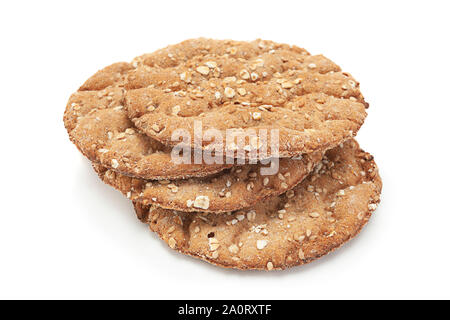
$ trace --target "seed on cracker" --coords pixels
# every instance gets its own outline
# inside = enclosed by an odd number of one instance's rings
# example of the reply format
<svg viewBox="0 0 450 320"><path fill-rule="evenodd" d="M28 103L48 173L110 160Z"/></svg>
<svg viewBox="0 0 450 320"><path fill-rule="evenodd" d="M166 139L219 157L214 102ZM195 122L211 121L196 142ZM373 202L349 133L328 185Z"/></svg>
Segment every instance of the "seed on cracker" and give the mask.
<svg viewBox="0 0 450 320"><path fill-rule="evenodd" d="M257 249L261 250L265 248L267 246L268 242L267 240L257 240Z"/></svg>
<svg viewBox="0 0 450 320"><path fill-rule="evenodd" d="M227 98L233 98L235 95L235 90L229 87L227 87L224 89L224 93Z"/></svg>
<svg viewBox="0 0 450 320"><path fill-rule="evenodd" d="M209 207L209 197L207 196L197 196L194 201L193 204L194 207L204 209L208 209Z"/></svg>

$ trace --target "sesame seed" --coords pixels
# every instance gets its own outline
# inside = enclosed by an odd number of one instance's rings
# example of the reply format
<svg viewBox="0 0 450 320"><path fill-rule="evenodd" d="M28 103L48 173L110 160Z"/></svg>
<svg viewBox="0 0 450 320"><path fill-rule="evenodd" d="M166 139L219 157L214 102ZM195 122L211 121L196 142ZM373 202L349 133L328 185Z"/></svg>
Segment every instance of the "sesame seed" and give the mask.
<svg viewBox="0 0 450 320"><path fill-rule="evenodd" d="M257 249L261 250L265 248L267 246L268 242L267 240L257 240Z"/></svg>
<svg viewBox="0 0 450 320"><path fill-rule="evenodd" d="M220 245L217 239L213 237L214 238L209 238L209 247L210 251L214 251L218 249L220 246Z"/></svg>
<svg viewBox="0 0 450 320"><path fill-rule="evenodd" d="M175 249L175 248L177 244L175 239L171 237L170 239L169 237L168 243L169 247L173 249Z"/></svg>
<svg viewBox="0 0 450 320"><path fill-rule="evenodd" d="M240 95L243 96L247 93L246 92L245 88L238 88L237 90Z"/></svg>
<svg viewBox="0 0 450 320"><path fill-rule="evenodd" d="M224 79L224 82L229 83L238 81L237 80L237 78L233 76L229 77L225 77Z"/></svg>
<svg viewBox="0 0 450 320"><path fill-rule="evenodd" d="M320 214L316 212L313 212L309 213L309 216L312 218L317 218L321 215Z"/></svg>
<svg viewBox="0 0 450 320"><path fill-rule="evenodd" d="M271 105L260 105L258 108L259 110L264 111L268 111L269 109L269 111L274 107Z"/></svg>
<svg viewBox="0 0 450 320"><path fill-rule="evenodd" d="M242 70L241 70L239 74L241 78L246 80L250 78L250 75L248 71L244 69Z"/></svg>
<svg viewBox="0 0 450 320"><path fill-rule="evenodd" d="M247 214L247 219L250 221L254 221L256 217L256 213L253 209L251 212L250 210Z"/></svg>
<svg viewBox="0 0 450 320"><path fill-rule="evenodd" d="M209 61L205 63L207 67L208 66L210 68L215 68L217 67L217 63L213 61Z"/></svg>
<svg viewBox="0 0 450 320"><path fill-rule="evenodd" d="M118 134L117 134L116 138L117 140L121 140L125 138L126 138L126 134L123 132Z"/></svg>
<svg viewBox="0 0 450 320"><path fill-rule="evenodd" d="M192 206L194 202L194 201L189 199L186 201L186 205L188 208L192 207Z"/></svg>
<svg viewBox="0 0 450 320"><path fill-rule="evenodd" d="M156 132L159 132L160 130L159 126L157 124L153 124L151 128Z"/></svg>
<svg viewBox="0 0 450 320"><path fill-rule="evenodd" d="M254 120L261 120L262 116L261 118L261 112L253 112L252 117Z"/></svg>
<svg viewBox="0 0 450 320"><path fill-rule="evenodd" d="M111 162L112 169L113 168L115 169L118 168L119 164L117 160L116 159L112 159Z"/></svg>
<svg viewBox="0 0 450 320"><path fill-rule="evenodd" d="M305 258L305 257L304 253L302 249L299 249L298 254L299 258L302 260L306 259Z"/></svg>
<svg viewBox="0 0 450 320"><path fill-rule="evenodd" d="M210 70L209 69L207 66L200 66L196 68L196 71L203 75L208 75Z"/></svg>
<svg viewBox="0 0 450 320"><path fill-rule="evenodd" d="M289 89L293 87L294 85L292 82L288 81L282 83L282 88Z"/></svg>
<svg viewBox="0 0 450 320"><path fill-rule="evenodd" d="M225 96L228 98L233 98L235 95L235 90L229 87L226 87L224 91Z"/></svg>
<svg viewBox="0 0 450 320"><path fill-rule="evenodd" d="M193 203L193 205L195 208L208 209L209 207L209 197L207 196L197 196Z"/></svg>

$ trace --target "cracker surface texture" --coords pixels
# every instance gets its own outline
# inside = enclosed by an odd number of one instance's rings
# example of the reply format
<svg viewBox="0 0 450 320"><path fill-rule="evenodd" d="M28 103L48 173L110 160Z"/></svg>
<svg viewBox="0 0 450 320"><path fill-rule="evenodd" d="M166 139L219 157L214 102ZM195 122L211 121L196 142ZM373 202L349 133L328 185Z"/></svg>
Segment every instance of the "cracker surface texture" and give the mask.
<svg viewBox="0 0 450 320"><path fill-rule="evenodd" d="M379 203L382 184L377 167L371 155L361 150L355 140L351 140L338 147L328 151L323 159L306 179L296 187L282 195L273 197L259 203L252 208L221 215L202 213L196 214L166 210L153 206L145 206L135 202L136 211L141 220L149 224L150 228L173 249L222 267L242 269L262 269L266 270L283 269L308 263L334 250L357 235L362 228L366 224Z"/></svg>
<svg viewBox="0 0 450 320"><path fill-rule="evenodd" d="M82 85L80 89L69 98L64 115L64 123L71 140L88 159L105 167L112 169L125 175L148 179L178 179L192 177L200 177L215 173L230 167L230 164L195 164L192 158L191 164L177 164L171 160L171 148L162 144L139 131L129 119L124 105L125 91L124 86L127 74L134 69L130 63L116 63L99 71Z"/></svg>
<svg viewBox="0 0 450 320"><path fill-rule="evenodd" d="M322 152L316 152L309 155L305 155L300 159L292 159L284 158L279 160L279 171L273 175L261 175L260 167L267 167L261 164L236 166L211 176L200 178L195 178L179 180L164 180L156 181L133 178L120 174L112 170L94 164L94 168L104 182L116 188L133 201L146 205L150 204L168 209L190 212L208 212L223 213L249 207L268 197L281 194L293 188L305 178L322 158Z"/></svg>
<svg viewBox="0 0 450 320"><path fill-rule="evenodd" d="M214 129L219 131L224 138L230 128L238 136L248 134L239 131L252 129L259 137L261 130L279 130L279 155L284 157L331 148L356 135L366 116L366 103L355 79L330 60L321 55L310 55L306 50L293 46L260 40L245 42L227 40L193 39L135 58L132 64L136 68L127 73L125 104L129 117L142 132L166 145L178 144L171 139L173 131L181 128L190 133L190 145L195 148L233 150L234 145L219 146L216 141L196 141L194 131L196 121L201 122L203 131Z"/></svg>

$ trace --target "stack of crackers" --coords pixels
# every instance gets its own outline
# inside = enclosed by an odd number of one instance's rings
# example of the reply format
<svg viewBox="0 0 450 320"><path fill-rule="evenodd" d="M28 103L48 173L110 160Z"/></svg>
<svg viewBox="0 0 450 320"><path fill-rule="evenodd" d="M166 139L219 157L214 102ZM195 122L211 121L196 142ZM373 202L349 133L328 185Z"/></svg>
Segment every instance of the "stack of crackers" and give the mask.
<svg viewBox="0 0 450 320"><path fill-rule="evenodd" d="M137 217L173 249L223 267L242 269L282 269L307 263L332 251L356 235L368 221L380 200L381 182L376 165L371 155L361 150L354 138L364 121L368 106L355 79L323 55L311 55L303 48L261 40L245 42L227 40L193 39L136 58L130 63L116 63L99 71L86 81L70 98L64 114L64 122L71 140L92 163L94 169L102 180L120 191L133 202Z"/></svg>

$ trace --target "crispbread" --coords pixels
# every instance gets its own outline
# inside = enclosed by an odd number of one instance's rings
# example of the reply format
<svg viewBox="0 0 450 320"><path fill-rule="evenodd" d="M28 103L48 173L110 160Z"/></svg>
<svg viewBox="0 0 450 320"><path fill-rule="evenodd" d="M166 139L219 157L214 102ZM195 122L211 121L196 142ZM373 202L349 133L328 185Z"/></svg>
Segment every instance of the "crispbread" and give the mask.
<svg viewBox="0 0 450 320"><path fill-rule="evenodd" d="M291 191L281 196L272 197L256 205L252 208L227 214L186 213L163 209L153 206L149 207L135 202L135 207L139 217L150 225L151 230L155 231L172 249L202 259L219 266L241 269L282 269L310 262L334 250L358 234L362 227L367 223L378 203L382 185L377 167L371 155L362 151L354 140L350 140L340 147L330 150L309 177Z"/></svg>
<svg viewBox="0 0 450 320"><path fill-rule="evenodd" d="M305 155L299 159L292 159L284 158L279 160L279 170L272 175L261 175L260 168L267 165L260 164L236 166L208 177L179 180L166 180L154 181L132 178L94 164L94 168L104 182L114 187L134 201L138 201L144 204L151 204L165 208L189 212L210 212L219 213L233 211L251 206L270 196L278 195L291 189L305 178L322 158L323 152L316 152L312 154Z"/></svg>
<svg viewBox="0 0 450 320"><path fill-rule="evenodd" d="M222 147L215 141L195 141L195 121L201 122L202 130L217 129L225 138L227 130L236 130L239 137L241 129L252 129L260 136L260 130L279 130L279 156L286 157L331 148L356 135L366 116L365 109L368 105L360 92L358 82L333 62L321 55L311 56L305 49L267 41L240 42L228 40L193 39L135 58L132 64L137 67L127 74L125 103L130 118L139 129L166 145L180 144L171 138L175 130L183 129L190 133L189 147L233 150L234 145Z"/></svg>

